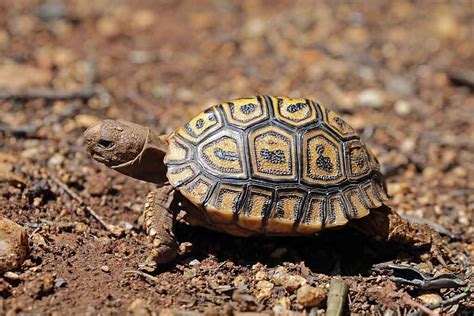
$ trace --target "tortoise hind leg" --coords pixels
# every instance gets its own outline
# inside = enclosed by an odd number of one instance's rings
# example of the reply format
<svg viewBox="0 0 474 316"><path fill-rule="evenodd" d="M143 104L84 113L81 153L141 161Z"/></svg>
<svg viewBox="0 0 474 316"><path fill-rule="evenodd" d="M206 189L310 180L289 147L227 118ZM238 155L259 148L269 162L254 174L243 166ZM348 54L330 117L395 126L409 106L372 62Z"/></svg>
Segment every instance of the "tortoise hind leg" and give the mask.
<svg viewBox="0 0 474 316"><path fill-rule="evenodd" d="M412 246L416 248L423 247L427 247L432 243L435 232L428 226L410 222L399 215L387 206L384 205L371 211L369 215L363 218L351 221L350 225L363 233L379 240L387 241L391 241L405 245Z"/></svg>
<svg viewBox="0 0 474 316"><path fill-rule="evenodd" d="M144 262L139 265L141 270L152 271L156 269L157 264L162 264L167 263L175 259L177 255L178 245L174 234L173 227L176 215L172 209L172 205L175 191L173 187L169 185L151 191L147 196L144 208L143 219L145 229L152 244L152 249L150 254Z"/></svg>

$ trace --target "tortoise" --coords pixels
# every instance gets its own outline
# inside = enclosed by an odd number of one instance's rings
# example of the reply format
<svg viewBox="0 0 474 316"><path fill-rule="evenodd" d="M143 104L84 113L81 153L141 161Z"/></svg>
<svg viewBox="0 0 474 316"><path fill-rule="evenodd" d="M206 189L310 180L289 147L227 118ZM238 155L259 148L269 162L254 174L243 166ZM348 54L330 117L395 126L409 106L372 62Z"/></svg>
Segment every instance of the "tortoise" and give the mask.
<svg viewBox="0 0 474 316"><path fill-rule="evenodd" d="M184 125L168 135L160 135L150 128L128 122L105 120L85 130L85 141L88 151L95 160L123 174L159 185L146 196L143 216L145 229L152 243L152 252L142 266L153 268L158 264L168 263L176 258L178 245L173 232L173 226L180 216L184 222L237 236L267 235L280 236L316 234L322 230L351 223L364 232L388 240L397 240L415 244L427 244L431 240L428 233L420 227L403 219L383 204L388 200L386 185L379 162L354 130L339 114L310 99L266 96L257 96L237 99L209 107Z"/></svg>

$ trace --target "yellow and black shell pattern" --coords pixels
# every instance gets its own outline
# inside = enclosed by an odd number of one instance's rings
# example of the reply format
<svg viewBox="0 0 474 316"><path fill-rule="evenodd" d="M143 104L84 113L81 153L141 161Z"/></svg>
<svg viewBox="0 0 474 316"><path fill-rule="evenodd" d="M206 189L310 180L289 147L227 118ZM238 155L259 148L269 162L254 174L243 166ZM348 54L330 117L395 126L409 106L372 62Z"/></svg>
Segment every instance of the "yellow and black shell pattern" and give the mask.
<svg viewBox="0 0 474 316"><path fill-rule="evenodd" d="M264 234L281 235L313 234L323 229L343 225L350 219L367 216L370 209L380 207L387 198L385 184L377 160L360 139L354 129L336 113L308 99L264 96L237 99L210 107L169 136L169 150L165 160L168 170L167 175L170 183L180 191L182 195L202 210L210 222L221 230L240 235Z"/></svg>

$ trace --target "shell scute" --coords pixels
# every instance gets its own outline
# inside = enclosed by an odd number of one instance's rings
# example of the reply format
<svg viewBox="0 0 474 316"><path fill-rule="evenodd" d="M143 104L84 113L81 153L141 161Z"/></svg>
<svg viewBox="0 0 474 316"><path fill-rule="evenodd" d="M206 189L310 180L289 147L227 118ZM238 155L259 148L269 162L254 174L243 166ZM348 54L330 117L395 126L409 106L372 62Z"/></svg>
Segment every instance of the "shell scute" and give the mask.
<svg viewBox="0 0 474 316"><path fill-rule="evenodd" d="M310 100L299 98L292 98L270 97L272 101L275 115L277 119L285 123L290 126L295 126L297 127L316 122L318 119L318 113L314 104Z"/></svg>
<svg viewBox="0 0 474 316"><path fill-rule="evenodd" d="M187 140L193 143L197 143L212 132L218 129L223 125L222 120L218 112L215 107L211 107L198 114L197 116L187 123L182 127L178 129L177 133L182 137Z"/></svg>
<svg viewBox="0 0 474 316"><path fill-rule="evenodd" d="M168 151L164 159L164 164L179 164L185 162L190 159L192 153L192 149L183 141L178 138L174 135L168 138L168 142L169 146Z"/></svg>
<svg viewBox="0 0 474 316"><path fill-rule="evenodd" d="M269 215L268 214L272 205L273 195L273 191L269 190L265 188L253 187L249 187L246 199L242 209L240 210L239 214L238 225L251 230L260 231L263 225L262 219Z"/></svg>
<svg viewBox="0 0 474 316"><path fill-rule="evenodd" d="M212 221L222 223L231 223L235 214L238 212L240 202L243 197L244 193L244 189L242 186L238 186L226 184L221 184L215 191L212 198L207 206L207 210Z"/></svg>
<svg viewBox="0 0 474 316"><path fill-rule="evenodd" d="M347 173L350 180L356 180L363 177L368 175L372 171L367 151L365 147L360 140L353 140L346 143L346 159L348 164L347 169Z"/></svg>
<svg viewBox="0 0 474 316"><path fill-rule="evenodd" d="M252 170L252 176L267 179L271 181L280 180L293 180L297 178L295 155L296 148L294 135L276 126L271 125L252 131L249 136L249 146Z"/></svg>
<svg viewBox="0 0 474 316"><path fill-rule="evenodd" d="M303 178L307 183L315 185L334 185L340 183L346 179L343 166L342 148L341 143L326 132L326 131L319 129L315 129L309 131L303 135Z"/></svg>
<svg viewBox="0 0 474 316"><path fill-rule="evenodd" d="M228 130L224 130L203 141L198 147L198 159L203 167L210 172L217 176L231 178L247 178L247 168L243 154L244 153L242 136L234 131Z"/></svg>
<svg viewBox="0 0 474 316"><path fill-rule="evenodd" d="M200 175L194 179L190 182L182 187L181 191L185 197L189 199L192 203L198 206L203 205L210 193L214 185L214 181L202 175Z"/></svg>
<svg viewBox="0 0 474 316"><path fill-rule="evenodd" d="M285 232L289 233L293 231L295 222L297 221L300 216L300 212L304 203L305 193L297 190L293 190L289 191L281 191L277 193L277 198L270 215L268 218L268 222L265 227L265 232L274 233L278 232L281 233Z"/></svg>
<svg viewBox="0 0 474 316"><path fill-rule="evenodd" d="M326 212L326 196L319 194L311 194L309 198L300 221L296 229L297 232L305 234L318 232L322 230L325 222Z"/></svg>
<svg viewBox="0 0 474 316"><path fill-rule="evenodd" d="M226 116L227 121L231 124L235 126L240 128L244 128L262 121L268 118L268 109L266 103L262 97L258 96L259 97L244 98L233 100L229 102L225 103L221 105L224 112Z"/></svg>
<svg viewBox="0 0 474 316"><path fill-rule="evenodd" d="M325 114L325 121L331 128L333 130L340 136L345 139L347 138L356 137L357 135L356 131L346 122L343 119L339 114L335 112L325 108L324 107L320 105L320 106L322 110Z"/></svg>

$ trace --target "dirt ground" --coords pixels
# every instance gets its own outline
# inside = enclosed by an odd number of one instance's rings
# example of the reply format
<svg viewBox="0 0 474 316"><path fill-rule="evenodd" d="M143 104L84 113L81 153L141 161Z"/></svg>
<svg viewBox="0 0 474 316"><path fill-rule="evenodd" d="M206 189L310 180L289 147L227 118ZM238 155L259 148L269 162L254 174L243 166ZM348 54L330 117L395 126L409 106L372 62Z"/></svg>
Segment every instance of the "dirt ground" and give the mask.
<svg viewBox="0 0 474 316"><path fill-rule="evenodd" d="M0 279L0 314L14 315L65 314L109 315L179 314L177 310L213 314L248 312L284 314L287 310L314 315L325 313L325 300L313 307L304 307L289 279L327 290L331 279L342 278L350 287L345 313L385 315L454 314L474 314L473 278L474 140L474 6L472 1L239 1L152 1L94 0L49 1L0 0L0 214L29 229L30 256L16 272ZM177 226L182 253L175 262L150 275L136 274L149 249L139 219L144 198L153 185L125 177L96 164L85 152L81 137L84 130L96 121L107 118L135 121L166 133L183 124L201 110L217 102L256 94L301 96L317 100L340 113L358 131L383 164L391 197L389 205L400 213L430 225L440 232L443 242L437 252L374 241L347 228L328 232L312 238L238 238L184 225ZM119 237L107 230L89 214L91 209L124 231ZM422 281L416 271L431 277L452 279L430 289L414 281ZM380 263L402 264L415 270L388 268L380 270Z"/></svg>

